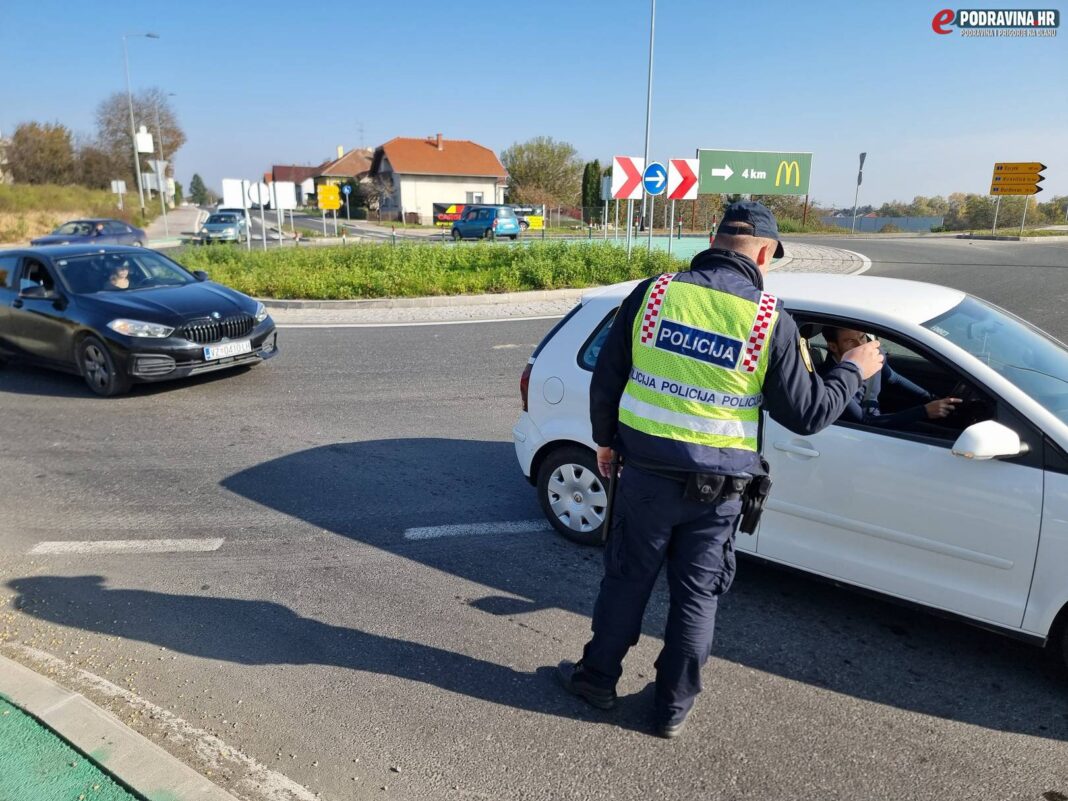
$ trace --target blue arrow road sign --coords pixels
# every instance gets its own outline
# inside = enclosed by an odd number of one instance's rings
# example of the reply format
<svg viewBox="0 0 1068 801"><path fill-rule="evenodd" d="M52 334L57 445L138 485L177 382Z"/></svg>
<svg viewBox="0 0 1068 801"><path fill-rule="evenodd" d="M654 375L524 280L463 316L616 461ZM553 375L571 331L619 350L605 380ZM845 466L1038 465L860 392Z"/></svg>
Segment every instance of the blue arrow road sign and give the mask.
<svg viewBox="0 0 1068 801"><path fill-rule="evenodd" d="M342 187L342 191L345 195L349 195L351 192L351 185L345 185Z"/></svg>
<svg viewBox="0 0 1068 801"><path fill-rule="evenodd" d="M661 164L656 162L652 162L645 169L643 175L643 185L647 194L652 195L659 195L665 191L667 183L667 176L665 167Z"/></svg>

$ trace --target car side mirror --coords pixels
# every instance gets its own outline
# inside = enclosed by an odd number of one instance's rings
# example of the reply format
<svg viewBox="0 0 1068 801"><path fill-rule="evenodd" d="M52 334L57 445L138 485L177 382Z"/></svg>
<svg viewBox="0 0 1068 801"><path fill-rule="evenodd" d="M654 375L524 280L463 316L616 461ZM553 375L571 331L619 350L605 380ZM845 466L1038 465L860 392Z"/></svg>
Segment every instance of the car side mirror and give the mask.
<svg viewBox="0 0 1068 801"><path fill-rule="evenodd" d="M56 299L56 293L48 290L42 285L33 284L35 285L27 286L20 290L19 295L21 298L34 299Z"/></svg>
<svg viewBox="0 0 1068 801"><path fill-rule="evenodd" d="M207 272L201 270L193 271L193 275L196 277L198 281L204 282L209 280L209 276Z"/></svg>
<svg viewBox="0 0 1068 801"><path fill-rule="evenodd" d="M998 458L1015 457L1027 452L1027 445L1022 443L1018 434L1006 426L993 420L986 420L969 426L960 435L952 447L952 453L957 456L977 460L988 460Z"/></svg>

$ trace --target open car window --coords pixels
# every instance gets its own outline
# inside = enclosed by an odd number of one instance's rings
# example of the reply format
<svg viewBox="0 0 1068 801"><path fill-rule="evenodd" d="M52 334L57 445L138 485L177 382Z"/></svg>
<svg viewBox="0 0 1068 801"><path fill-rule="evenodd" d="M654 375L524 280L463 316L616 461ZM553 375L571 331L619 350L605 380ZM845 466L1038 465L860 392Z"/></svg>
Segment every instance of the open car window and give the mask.
<svg viewBox="0 0 1068 801"><path fill-rule="evenodd" d="M949 446L968 425L997 417L997 405L989 395L955 368L894 333L868 329L867 333L879 339L884 351L886 363L895 374L937 398L958 397L963 401L948 418L932 420L918 411L912 420L891 422L887 416L914 410L925 402L906 388L884 380L877 398L879 415L885 419L875 422L864 422L844 417L835 424L869 430L890 436L915 437L938 441ZM795 315L802 335L808 341L814 367L817 372L825 372L833 366L834 361L822 332L824 325L858 329L858 322Z"/></svg>

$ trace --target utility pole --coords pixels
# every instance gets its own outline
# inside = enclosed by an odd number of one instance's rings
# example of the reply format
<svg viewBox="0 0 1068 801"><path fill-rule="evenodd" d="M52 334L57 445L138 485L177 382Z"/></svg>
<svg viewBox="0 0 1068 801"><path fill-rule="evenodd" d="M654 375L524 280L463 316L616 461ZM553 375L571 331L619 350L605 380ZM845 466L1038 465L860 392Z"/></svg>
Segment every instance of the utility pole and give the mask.
<svg viewBox="0 0 1068 801"><path fill-rule="evenodd" d="M127 38L131 36L159 39L158 35L154 33L146 33L142 34L124 34L122 37L126 80L131 131L131 142L133 147L135 172L139 195L141 213L143 217L146 211L144 193L142 182L140 164L140 154L138 150L134 117L128 55Z"/></svg>
<svg viewBox="0 0 1068 801"><path fill-rule="evenodd" d="M859 195L859 191L862 181L862 174L864 162L866 158L866 152L859 153L859 165L856 188L852 223L851 234L855 233L855 229L857 212L857 206Z"/></svg>
<svg viewBox="0 0 1068 801"><path fill-rule="evenodd" d="M644 157L644 165L648 168L649 162L651 118L654 40L656 0L651 0L650 27L648 65L647 100ZM651 214L646 215L646 201L647 195L643 190L642 219L650 226L649 241L650 251L652 238L651 228L652 224Z"/></svg>

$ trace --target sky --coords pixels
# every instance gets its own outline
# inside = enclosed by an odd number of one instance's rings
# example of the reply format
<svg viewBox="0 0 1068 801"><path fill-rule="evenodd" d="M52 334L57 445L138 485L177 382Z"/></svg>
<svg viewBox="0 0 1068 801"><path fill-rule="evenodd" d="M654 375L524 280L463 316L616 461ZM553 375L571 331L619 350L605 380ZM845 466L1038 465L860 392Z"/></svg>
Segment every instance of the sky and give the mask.
<svg viewBox="0 0 1068 801"><path fill-rule="evenodd" d="M128 38L133 90L155 87L176 94L171 100L189 141L174 157L177 178L187 187L194 172L219 191L222 177L255 179L274 164L316 164L334 156L337 147L376 146L396 136L469 139L497 151L542 134L572 144L584 160L644 154L650 18L650 0L544 0L540 2L472 4L426 0L387 3L203 2L0 0L0 133L9 134L20 121L61 122L79 133L92 134L96 105L109 94L125 90L122 34L157 33L160 39ZM859 152L867 151L860 204L963 191L985 193L996 161L1040 161L1048 166L1040 200L1068 193L1068 30L1063 25L1055 38L963 38L958 30L938 36L930 23L947 0L897 2L661 0L656 4L650 144L651 160L694 156L698 148L812 152L812 199L825 205L852 206ZM1002 0L981 8L1035 8L1035 4Z"/></svg>

